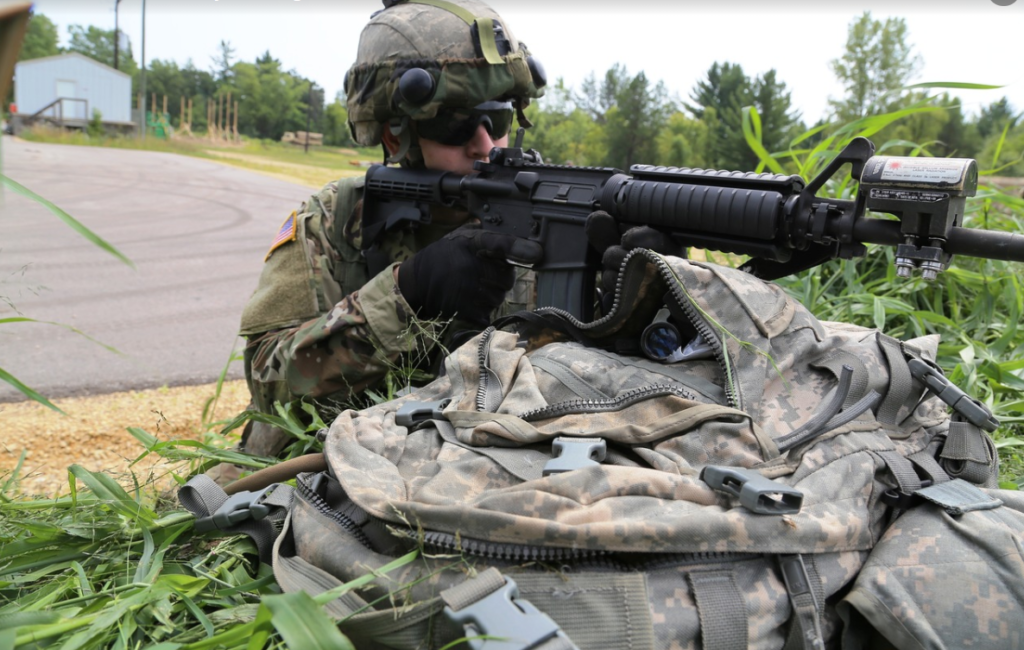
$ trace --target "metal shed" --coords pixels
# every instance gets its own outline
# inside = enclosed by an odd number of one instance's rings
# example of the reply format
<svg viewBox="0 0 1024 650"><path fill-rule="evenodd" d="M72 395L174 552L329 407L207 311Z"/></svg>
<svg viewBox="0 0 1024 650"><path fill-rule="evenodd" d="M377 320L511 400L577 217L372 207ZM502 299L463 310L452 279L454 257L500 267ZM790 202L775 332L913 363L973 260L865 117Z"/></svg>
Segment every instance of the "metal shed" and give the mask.
<svg viewBox="0 0 1024 650"><path fill-rule="evenodd" d="M60 105L46 112L62 110L64 119L70 121L91 119L94 108L99 110L105 123L131 123L131 76L78 53L68 53L20 62L15 65L15 100L18 115L30 116L58 100Z"/></svg>

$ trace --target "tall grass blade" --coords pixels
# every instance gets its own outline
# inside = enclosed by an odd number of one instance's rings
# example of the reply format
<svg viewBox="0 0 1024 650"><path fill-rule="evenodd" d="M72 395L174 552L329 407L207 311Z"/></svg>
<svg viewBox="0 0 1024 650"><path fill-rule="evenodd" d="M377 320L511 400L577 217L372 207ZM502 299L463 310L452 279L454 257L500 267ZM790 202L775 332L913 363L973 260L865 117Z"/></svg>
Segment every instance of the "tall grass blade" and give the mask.
<svg viewBox="0 0 1024 650"><path fill-rule="evenodd" d="M6 186L16 193L37 202L45 207L73 230L90 242L118 259L131 268L135 268L133 262L111 244L97 235L69 214L48 200L26 187L18 183L6 175L0 174L0 185Z"/></svg>

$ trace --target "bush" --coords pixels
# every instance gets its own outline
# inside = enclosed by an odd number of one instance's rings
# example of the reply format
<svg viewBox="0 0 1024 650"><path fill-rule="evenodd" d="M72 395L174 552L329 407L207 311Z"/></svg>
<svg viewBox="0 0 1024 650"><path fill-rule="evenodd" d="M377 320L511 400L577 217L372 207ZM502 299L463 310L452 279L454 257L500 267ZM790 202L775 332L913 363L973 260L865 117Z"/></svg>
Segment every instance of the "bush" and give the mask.
<svg viewBox="0 0 1024 650"><path fill-rule="evenodd" d="M100 138L104 136L105 130L103 124L101 111L95 107L92 112L92 116L88 123L86 131L90 138Z"/></svg>

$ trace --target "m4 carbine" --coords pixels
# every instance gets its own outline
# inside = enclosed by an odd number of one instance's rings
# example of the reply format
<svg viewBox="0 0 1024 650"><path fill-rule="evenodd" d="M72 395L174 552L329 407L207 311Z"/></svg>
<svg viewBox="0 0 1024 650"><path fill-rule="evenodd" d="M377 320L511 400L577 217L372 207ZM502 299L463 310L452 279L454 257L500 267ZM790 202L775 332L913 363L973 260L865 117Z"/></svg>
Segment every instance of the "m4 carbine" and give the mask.
<svg viewBox="0 0 1024 650"><path fill-rule="evenodd" d="M818 265L830 259L864 256L867 243L896 246L896 269L903 278L918 270L928 280L947 268L953 254L1024 262L1024 235L961 227L967 197L976 194L978 174L975 160L874 156L874 145L866 138L856 138L809 184L801 176L633 165L628 175L617 169L546 165L534 151L523 151L521 130L513 147L492 149L488 162L476 162L476 172L465 176L446 172L372 166L366 174L363 210L363 238L366 256L374 266L377 245L388 230L429 222L431 206L460 207L480 221L482 227L541 242L545 259L536 265L538 306L559 308L584 321L592 318L600 253L589 246L584 228L588 215L600 209L612 215L623 230L641 224L667 232L682 245L751 256L742 268L763 279L775 279ZM817 197L820 188L847 162L860 186L854 200ZM899 220L866 218L866 210L894 214Z"/></svg>

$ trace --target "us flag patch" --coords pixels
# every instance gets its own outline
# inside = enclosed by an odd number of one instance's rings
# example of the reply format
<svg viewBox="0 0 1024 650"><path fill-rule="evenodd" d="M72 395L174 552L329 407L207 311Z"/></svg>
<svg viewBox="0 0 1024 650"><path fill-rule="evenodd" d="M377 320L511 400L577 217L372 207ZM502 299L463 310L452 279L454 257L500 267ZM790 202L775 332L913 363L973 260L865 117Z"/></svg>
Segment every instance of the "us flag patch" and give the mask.
<svg viewBox="0 0 1024 650"><path fill-rule="evenodd" d="M268 260L271 254L278 248L287 243L296 239L296 222L297 212L293 211L281 226L266 256L264 261Z"/></svg>

